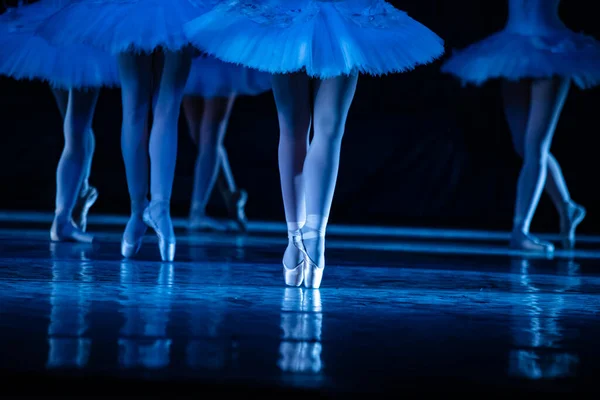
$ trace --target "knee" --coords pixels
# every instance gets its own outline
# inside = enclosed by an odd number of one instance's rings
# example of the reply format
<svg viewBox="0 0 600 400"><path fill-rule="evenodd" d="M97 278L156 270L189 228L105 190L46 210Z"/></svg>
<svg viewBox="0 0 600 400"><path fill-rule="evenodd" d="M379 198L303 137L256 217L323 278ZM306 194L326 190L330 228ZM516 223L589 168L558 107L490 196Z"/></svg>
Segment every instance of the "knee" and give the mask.
<svg viewBox="0 0 600 400"><path fill-rule="evenodd" d="M122 127L124 131L131 129L137 129L141 126L145 125L147 121L149 114L149 102L140 102L124 109L122 123Z"/></svg>
<svg viewBox="0 0 600 400"><path fill-rule="evenodd" d="M301 107L293 101L281 101L277 103L277 112L280 131L282 136L291 138L298 137L307 136L311 125L311 114L308 108Z"/></svg>
<svg viewBox="0 0 600 400"><path fill-rule="evenodd" d="M342 117L333 113L326 113L317 117L316 116L314 123L315 137L323 138L331 142L341 142L344 133L345 127L345 118Z"/></svg>
<svg viewBox="0 0 600 400"><path fill-rule="evenodd" d="M524 158L525 151L525 147L523 143L513 139L513 147L515 152L522 158Z"/></svg>
<svg viewBox="0 0 600 400"><path fill-rule="evenodd" d="M199 157L216 157L222 145L219 141L217 137L213 135L202 134L200 135L201 139L199 145L199 151L198 153Z"/></svg>
<svg viewBox="0 0 600 400"><path fill-rule="evenodd" d="M549 149L545 146L542 145L538 146L531 146L526 148L523 156L525 164L534 165L539 165L543 167L547 164L549 155Z"/></svg>
<svg viewBox="0 0 600 400"><path fill-rule="evenodd" d="M86 155L88 153L93 152L95 142L94 142L92 130L87 126L87 122L78 120L76 118L73 118L65 120L64 125L65 151L82 155Z"/></svg>

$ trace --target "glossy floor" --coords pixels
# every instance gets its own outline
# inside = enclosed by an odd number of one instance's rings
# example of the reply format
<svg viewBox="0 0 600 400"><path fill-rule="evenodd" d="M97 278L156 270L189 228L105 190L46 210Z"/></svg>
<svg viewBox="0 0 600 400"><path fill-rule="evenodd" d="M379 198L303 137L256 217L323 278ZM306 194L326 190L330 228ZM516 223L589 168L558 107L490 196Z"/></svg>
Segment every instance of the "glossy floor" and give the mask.
<svg viewBox="0 0 600 400"><path fill-rule="evenodd" d="M441 391L595 391L600 362L600 255L596 238L583 238L581 251L557 253L554 258L530 257L507 251L503 233L335 227L331 228L326 276L320 291L283 287L280 260L287 239L277 225L255 224L247 236L179 233L177 260L171 264L159 262L155 238L149 235L138 260L123 261L119 255L119 220L97 217L89 229L98 232L99 243L93 246L49 243L46 219L15 217L0 220L0 371L5 377L26 378L2 383L5 390L66 393L78 382L86 384L84 391L115 393L115 383L136 393L145 391L173 393L184 390L256 390L267 393L282 389L288 397L314 390L332 396L354 392L399 394L398 390Z"/></svg>

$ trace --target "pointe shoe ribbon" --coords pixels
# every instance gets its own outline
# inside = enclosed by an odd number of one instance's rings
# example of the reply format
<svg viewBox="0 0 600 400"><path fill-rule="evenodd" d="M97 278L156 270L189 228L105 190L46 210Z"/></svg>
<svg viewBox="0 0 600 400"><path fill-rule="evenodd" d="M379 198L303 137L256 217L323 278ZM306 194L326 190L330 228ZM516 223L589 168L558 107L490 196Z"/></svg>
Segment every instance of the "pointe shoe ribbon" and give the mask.
<svg viewBox="0 0 600 400"><path fill-rule="evenodd" d="M322 281L325 265L321 266L314 262L306 250L306 246L303 244L301 250L304 256L305 261L304 284L305 288L319 289ZM302 235L303 242L305 240L318 238L323 236L319 232L315 231L309 231L307 232L303 232Z"/></svg>

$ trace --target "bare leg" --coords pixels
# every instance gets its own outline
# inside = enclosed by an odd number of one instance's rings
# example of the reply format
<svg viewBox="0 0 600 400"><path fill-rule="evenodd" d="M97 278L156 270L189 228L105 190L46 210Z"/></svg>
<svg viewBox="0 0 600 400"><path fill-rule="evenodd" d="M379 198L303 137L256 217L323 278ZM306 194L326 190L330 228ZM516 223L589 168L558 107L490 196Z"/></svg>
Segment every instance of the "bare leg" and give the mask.
<svg viewBox="0 0 600 400"><path fill-rule="evenodd" d="M555 157L550 153L547 158L548 177L546 181L545 190L550 197L559 215L561 228L560 230L563 237L563 245L568 248L574 247L575 238L575 229L585 215L585 209L572 201L559 164ZM503 89L504 109L516 152L522 157L524 156L525 136L529 114L531 99L531 83L527 81L519 82L504 82Z"/></svg>
<svg viewBox="0 0 600 400"><path fill-rule="evenodd" d="M307 221L302 234L308 260L306 265L305 286L311 288L319 288L325 264L325 232L331 208L338 173L342 140L349 110L355 93L358 76L342 76L322 81L316 81L314 93L314 136L311 142L304 166L304 176L306 188L306 197Z"/></svg>
<svg viewBox="0 0 600 400"><path fill-rule="evenodd" d="M546 183L546 179L550 146L557 122L569 89L569 80L538 80L533 82L531 90L531 103L524 143L524 162L518 182L513 231L512 246L519 248L538 251L553 251L553 246L549 243L543 242L529 235L530 224L538 204L541 193Z"/></svg>
<svg viewBox="0 0 600 400"><path fill-rule="evenodd" d="M64 129L65 145L57 169L57 186L55 218L51 230L51 239L55 241L71 240L89 243L93 240L93 236L86 234L73 224L72 218L74 207L81 191L82 184L89 171L90 160L93 154L92 141L88 136L92 135L91 126L99 91L95 90L83 91L71 90L64 120Z"/></svg>
<svg viewBox="0 0 600 400"><path fill-rule="evenodd" d="M191 54L187 51L176 52L166 51L164 55L164 68L160 80L150 136L149 151L151 163L151 182L150 186L151 198L151 203L144 213L144 222L153 228L158 237L162 261L173 261L175 253L175 236L170 213L170 203L176 164L178 123L184 90L188 77L191 64Z"/></svg>
<svg viewBox="0 0 600 400"><path fill-rule="evenodd" d="M199 150L195 170L194 188L190 216L190 228L195 229L211 229L223 231L227 229L226 225L206 215L206 207L213 190L220 164L219 150L223 147L223 142L233 103L235 98L214 98L212 99L205 99L203 116L199 136Z"/></svg>
<svg viewBox="0 0 600 400"><path fill-rule="evenodd" d="M122 243L122 255L127 258L132 257L139 251L146 228L143 218L143 212L147 205L149 171L148 148L148 136L147 127L152 98L152 84L151 56L125 53L118 56L120 77L122 89L122 108L123 114L121 144L131 204L131 215L124 232Z"/></svg>
<svg viewBox="0 0 600 400"><path fill-rule="evenodd" d="M289 74L273 75L273 91L278 113L280 132L279 148L278 152L280 177L289 241L283 258L284 278L287 285L294 286L300 286L304 278L304 266L301 230L306 222L306 202L303 170L308 147L308 136L311 124L310 78L306 75L298 72L298 74Z"/></svg>

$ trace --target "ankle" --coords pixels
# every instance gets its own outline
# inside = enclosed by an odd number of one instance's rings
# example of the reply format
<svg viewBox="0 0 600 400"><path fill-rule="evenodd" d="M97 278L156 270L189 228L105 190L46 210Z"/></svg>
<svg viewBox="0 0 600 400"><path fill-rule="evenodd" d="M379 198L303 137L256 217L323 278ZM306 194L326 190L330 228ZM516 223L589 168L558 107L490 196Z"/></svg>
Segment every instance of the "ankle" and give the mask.
<svg viewBox="0 0 600 400"><path fill-rule="evenodd" d="M193 203L190 209L190 217L199 218L206 217L205 207L201 204Z"/></svg>
<svg viewBox="0 0 600 400"><path fill-rule="evenodd" d="M160 207L170 207L170 199L157 196L152 196L149 204L155 207L159 206Z"/></svg>
<svg viewBox="0 0 600 400"><path fill-rule="evenodd" d="M325 235L327 223L328 218L318 215L308 215L306 225L302 228L302 232L303 238L308 240L313 239L324 239Z"/></svg>
<svg viewBox="0 0 600 400"><path fill-rule="evenodd" d="M134 215L142 215L142 214L149 204L148 200L146 199L141 199L143 200L132 201L131 204L131 214Z"/></svg>
<svg viewBox="0 0 600 400"><path fill-rule="evenodd" d="M288 238L290 242L295 241L296 241L302 237L302 228L304 227L305 223L302 221L298 222L286 222L287 226Z"/></svg>

